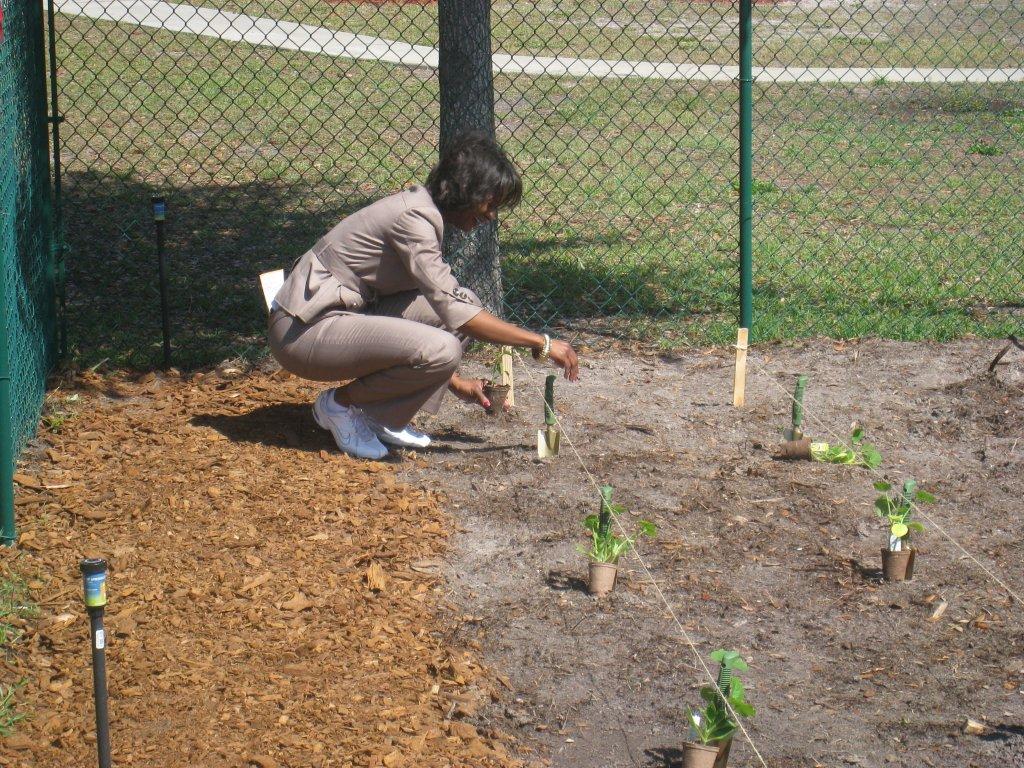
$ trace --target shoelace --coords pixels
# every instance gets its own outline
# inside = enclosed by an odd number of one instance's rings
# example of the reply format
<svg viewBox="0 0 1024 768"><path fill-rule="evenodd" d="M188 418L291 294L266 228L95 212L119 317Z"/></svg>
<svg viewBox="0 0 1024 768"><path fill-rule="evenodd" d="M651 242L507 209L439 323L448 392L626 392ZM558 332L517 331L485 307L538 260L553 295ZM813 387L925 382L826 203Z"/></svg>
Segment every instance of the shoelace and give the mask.
<svg viewBox="0 0 1024 768"><path fill-rule="evenodd" d="M370 441L377 440L377 435L370 424L371 419L367 416L359 409L354 406L349 406L353 413L352 420L356 428L357 436L362 439Z"/></svg>

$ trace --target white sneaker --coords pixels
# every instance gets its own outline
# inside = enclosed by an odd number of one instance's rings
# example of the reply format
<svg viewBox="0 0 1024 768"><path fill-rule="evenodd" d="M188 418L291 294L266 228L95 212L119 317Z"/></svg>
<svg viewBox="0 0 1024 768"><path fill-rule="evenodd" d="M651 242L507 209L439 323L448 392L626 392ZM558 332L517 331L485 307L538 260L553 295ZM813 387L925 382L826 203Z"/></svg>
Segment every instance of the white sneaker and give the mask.
<svg viewBox="0 0 1024 768"><path fill-rule="evenodd" d="M344 452L359 458L375 460L381 459L388 455L388 450L380 441L370 428L363 413L357 407L339 405L333 398L334 389L323 391L313 404L313 416L319 426L331 432L338 447Z"/></svg>
<svg viewBox="0 0 1024 768"><path fill-rule="evenodd" d="M370 429L374 432L381 442L400 447L411 448L427 448L431 443L431 438L427 435L414 429L410 424L399 430L385 426L364 415Z"/></svg>

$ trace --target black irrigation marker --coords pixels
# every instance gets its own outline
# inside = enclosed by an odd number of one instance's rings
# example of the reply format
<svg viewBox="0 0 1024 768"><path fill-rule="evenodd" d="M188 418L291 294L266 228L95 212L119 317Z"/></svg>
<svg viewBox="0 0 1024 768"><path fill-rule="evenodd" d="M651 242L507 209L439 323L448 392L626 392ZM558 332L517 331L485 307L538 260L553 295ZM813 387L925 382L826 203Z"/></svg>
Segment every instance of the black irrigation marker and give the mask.
<svg viewBox="0 0 1024 768"><path fill-rule="evenodd" d="M106 679L104 613L107 600L106 591L107 562L100 558L87 558L79 562L84 584L84 599L90 620L90 633L92 654L98 759L99 768L110 768L111 764L109 729L108 697Z"/></svg>

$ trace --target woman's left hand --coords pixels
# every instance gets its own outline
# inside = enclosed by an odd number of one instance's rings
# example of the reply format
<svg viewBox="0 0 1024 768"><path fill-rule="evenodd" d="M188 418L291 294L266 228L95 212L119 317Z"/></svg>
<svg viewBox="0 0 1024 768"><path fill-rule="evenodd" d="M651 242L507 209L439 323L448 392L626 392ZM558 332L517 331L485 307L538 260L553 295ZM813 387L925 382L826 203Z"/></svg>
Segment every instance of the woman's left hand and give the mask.
<svg viewBox="0 0 1024 768"><path fill-rule="evenodd" d="M476 378L465 378L457 376L453 376L449 384L449 389L461 400L465 402L478 404L482 407L486 408L490 408L491 403L484 393L484 386L486 382L482 379Z"/></svg>

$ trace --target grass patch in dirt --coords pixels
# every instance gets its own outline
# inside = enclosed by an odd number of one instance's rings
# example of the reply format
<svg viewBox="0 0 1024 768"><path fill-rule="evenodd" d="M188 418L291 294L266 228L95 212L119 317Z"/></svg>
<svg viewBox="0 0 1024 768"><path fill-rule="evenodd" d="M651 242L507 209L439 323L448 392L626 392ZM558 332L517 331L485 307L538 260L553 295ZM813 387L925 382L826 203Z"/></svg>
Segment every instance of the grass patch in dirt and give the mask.
<svg viewBox="0 0 1024 768"><path fill-rule="evenodd" d="M268 375L123 378L83 372L69 389L80 396L77 415L59 431L43 434L23 459L19 494L19 568L39 576L29 584L42 612L25 623L18 653L5 661L6 678L27 680L18 697L33 715L12 738L0 741L0 764L14 768L61 768L95 761L87 621L77 563L83 555L103 555L109 559L107 626L113 757L117 765L287 766L515 766L506 737L477 716L484 703L500 697L504 686L480 664L476 648L445 644L440 564L453 523L430 487L397 482L392 466L345 460L308 413L313 388L294 379Z"/></svg>
<svg viewBox="0 0 1024 768"><path fill-rule="evenodd" d="M19 701L19 693L25 681L12 671L12 666L21 650L24 630L29 621L38 615L38 607L31 599L27 583L16 569L17 554L3 559L0 569L0 669L4 670L4 680L0 685L0 737L7 739L15 733L17 726L27 715Z"/></svg>

